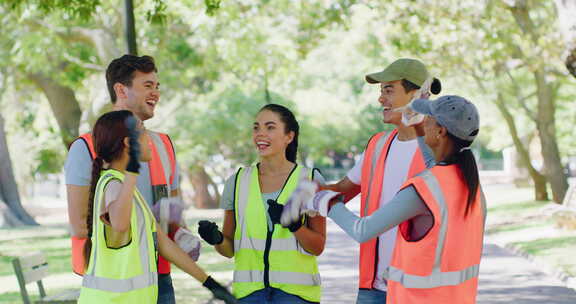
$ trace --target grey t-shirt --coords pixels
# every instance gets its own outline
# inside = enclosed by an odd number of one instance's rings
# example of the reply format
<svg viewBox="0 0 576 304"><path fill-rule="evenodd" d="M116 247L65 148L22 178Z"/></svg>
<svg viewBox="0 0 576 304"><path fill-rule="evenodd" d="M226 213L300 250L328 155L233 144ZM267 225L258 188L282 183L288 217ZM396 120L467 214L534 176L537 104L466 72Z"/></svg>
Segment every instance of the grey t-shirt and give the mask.
<svg viewBox="0 0 576 304"><path fill-rule="evenodd" d="M227 179L225 185L222 196L221 195L220 208L226 210L234 210L234 193L235 183L237 172ZM267 201L270 199L276 200L280 194L281 190L280 188L278 191L270 193L261 193L263 205L266 213L268 224L269 229L272 229L272 223L268 213L268 206ZM321 174L319 170L315 169L313 175L313 180L321 184L325 184L325 179Z"/></svg>
<svg viewBox="0 0 576 304"><path fill-rule="evenodd" d="M85 186L89 186L91 182L92 160L87 146L83 140L76 140L71 146L64 166L65 174L66 184L70 185ZM137 187L143 197L150 206L154 203L148 162L140 162L141 166L137 180ZM179 169L176 161L176 168L173 181L169 187L171 191L178 189L179 183Z"/></svg>

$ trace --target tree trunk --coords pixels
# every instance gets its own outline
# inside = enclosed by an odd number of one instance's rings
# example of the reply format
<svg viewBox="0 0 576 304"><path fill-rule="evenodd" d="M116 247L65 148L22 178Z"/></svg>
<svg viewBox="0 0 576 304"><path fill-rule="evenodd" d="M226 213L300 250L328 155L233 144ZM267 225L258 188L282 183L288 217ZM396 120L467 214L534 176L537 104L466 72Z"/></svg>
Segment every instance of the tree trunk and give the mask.
<svg viewBox="0 0 576 304"><path fill-rule="evenodd" d="M53 79L39 73L32 73L27 75L45 94L60 128L61 138L66 148L77 138L81 115L81 110L78 102L72 89L60 84Z"/></svg>
<svg viewBox="0 0 576 304"><path fill-rule="evenodd" d="M546 177L536 170L531 163L530 158L529 151L522 142L519 136L514 119L504 101L504 97L499 93L495 103L506 122L515 147L519 155L521 164L527 169L534 184L534 194L535 200L548 200L547 185Z"/></svg>
<svg viewBox="0 0 576 304"><path fill-rule="evenodd" d="M541 149L545 167L545 174L552 187L552 195L555 202L561 204L568 187L567 177L562 166L557 140L555 122L555 102L556 94L551 84L546 81L546 62L543 60L537 64L537 68L533 73L534 78L537 90L537 103L536 123L539 136L541 143ZM536 30L537 26L533 21L529 13L529 1L525 0L516 0L513 6L509 8L517 24L524 34L530 38L535 47L538 47L541 38ZM528 57L523 60L531 60Z"/></svg>
<svg viewBox="0 0 576 304"><path fill-rule="evenodd" d="M193 201L196 208L203 209L214 209L219 207L220 197L218 190L216 185L208 174L205 170L203 166L199 166L191 169L189 175L190 180L194 191ZM212 188L214 195L210 195L210 188Z"/></svg>
<svg viewBox="0 0 576 304"><path fill-rule="evenodd" d="M135 20L134 15L133 0L125 0L124 12L125 30L125 35L127 46L127 53L133 55L137 55L137 47L135 27Z"/></svg>
<svg viewBox="0 0 576 304"><path fill-rule="evenodd" d="M537 128L541 142L541 149L544 160L545 168L545 173L551 185L552 191L553 201L557 203L561 204L568 188L568 184L567 177L564 171L561 160L557 140L557 135L555 124L555 104L554 100L556 95L550 83L547 82L545 78L546 76L542 69L533 72L537 87L538 108L537 115Z"/></svg>
<svg viewBox="0 0 576 304"><path fill-rule="evenodd" d="M565 57L564 59L566 67L572 76L576 77L576 4L576 0L555 0L559 20L558 25L563 35L565 43Z"/></svg>
<svg viewBox="0 0 576 304"><path fill-rule="evenodd" d="M4 126L4 119L0 113L0 226L37 225L37 222L28 214L26 210L22 207L18 190L13 171L6 138Z"/></svg>

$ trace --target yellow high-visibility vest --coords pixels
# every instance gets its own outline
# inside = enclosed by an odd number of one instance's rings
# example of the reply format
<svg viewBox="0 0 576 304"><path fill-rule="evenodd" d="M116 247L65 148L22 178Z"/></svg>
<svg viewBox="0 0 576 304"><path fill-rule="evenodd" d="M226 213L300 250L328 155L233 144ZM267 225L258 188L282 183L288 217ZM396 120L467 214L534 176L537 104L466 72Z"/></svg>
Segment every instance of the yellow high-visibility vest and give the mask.
<svg viewBox="0 0 576 304"><path fill-rule="evenodd" d="M315 256L305 251L300 245L292 232L278 224L273 225L271 232L268 227L266 211L263 204L258 177L258 170L256 166L239 169L236 180L234 205L236 225L234 240L235 264L233 286L234 295L238 298L242 298L268 286L280 289L287 293L298 296L308 301L320 302L321 292L321 281ZM313 171L297 165L289 177L277 200L278 203L284 205L291 194L296 188L300 179L311 179Z"/></svg>
<svg viewBox="0 0 576 304"><path fill-rule="evenodd" d="M108 248L106 243L104 223L99 219L101 206L104 202L104 189L109 182L115 179L123 181L124 176L121 172L114 170L106 170L101 173L96 189L94 201L92 247L89 263L83 279L79 303L124 303L153 304L157 303L158 289L156 229L154 217L146 203L137 189L134 190L134 199L130 221L130 227L131 239L128 244L118 249Z"/></svg>

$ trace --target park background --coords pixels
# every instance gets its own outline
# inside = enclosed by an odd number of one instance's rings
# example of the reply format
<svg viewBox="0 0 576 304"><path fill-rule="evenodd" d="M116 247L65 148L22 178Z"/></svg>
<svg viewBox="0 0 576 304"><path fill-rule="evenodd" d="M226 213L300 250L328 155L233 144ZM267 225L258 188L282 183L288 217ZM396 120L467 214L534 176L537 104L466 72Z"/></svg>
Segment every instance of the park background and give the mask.
<svg viewBox="0 0 576 304"><path fill-rule="evenodd" d="M565 285L575 286L576 260L570 256L576 249L576 194L570 182L576 174L576 138L573 131L576 120L576 2L565 0L425 0L421 1L301 0L180 0L109 0L0 0L0 227L0 303L18 302L20 296L11 265L12 258L37 249L46 254L57 283L49 291L75 286L80 281L71 279L63 166L68 146L79 134L89 131L97 117L111 108L103 74L109 61L126 53L154 56L161 85L161 99L154 118L146 122L147 128L169 133L176 147L190 227L203 217L220 220L221 212L217 208L224 180L239 167L257 160L250 138L252 121L258 109L267 103L281 103L294 110L301 126L298 161L319 168L329 180L338 180L350 169L373 133L391 128L381 122L381 109L377 101L379 86L366 84L364 74L379 71L399 57L420 58L443 83L443 94L464 95L478 106L481 114L481 132L473 147L489 199L488 239L540 263ZM176 273L177 299L201 304L209 295L191 279ZM205 243L200 263L210 271L219 272L224 281L231 279L232 262L220 257Z"/></svg>

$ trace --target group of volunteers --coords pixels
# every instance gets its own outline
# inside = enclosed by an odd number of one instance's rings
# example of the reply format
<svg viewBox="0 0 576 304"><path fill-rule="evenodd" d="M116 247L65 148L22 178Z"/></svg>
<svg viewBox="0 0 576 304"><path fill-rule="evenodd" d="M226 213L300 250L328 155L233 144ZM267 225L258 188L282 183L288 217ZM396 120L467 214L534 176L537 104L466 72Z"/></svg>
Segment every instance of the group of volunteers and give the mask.
<svg viewBox="0 0 576 304"><path fill-rule="evenodd" d="M326 216L330 218L360 244L358 303L475 303L486 213L475 160L470 146L479 132L479 117L476 107L462 96L449 95L433 100L414 98L440 93L441 85L435 77L429 90L425 84L433 80L423 62L405 58L394 61L381 72L366 75L367 82L380 85L380 98L384 123L395 125L393 132L380 132L373 135L356 164L341 181L328 185L319 170L297 164L299 125L293 113L281 104L266 104L254 115L252 140L259 157L257 164L241 168L226 180L221 200L224 217L222 231L215 222L203 220L198 223L198 235L224 257L234 258L232 294L196 264L200 254L201 242L186 226L182 213L179 172L175 150L168 135L145 129L144 122L153 117L160 95L157 68L152 57L125 55L112 61L106 71L107 86L114 110L99 117L90 132L82 135L71 144L65 166L72 248L72 270L83 277L79 303L176 303L171 276L171 263L193 277L225 303L320 303L322 290L317 258L323 252L326 240ZM407 126L401 117L408 104L410 110L426 115L423 122ZM360 193L361 197L360 218L349 210L345 204Z"/></svg>

